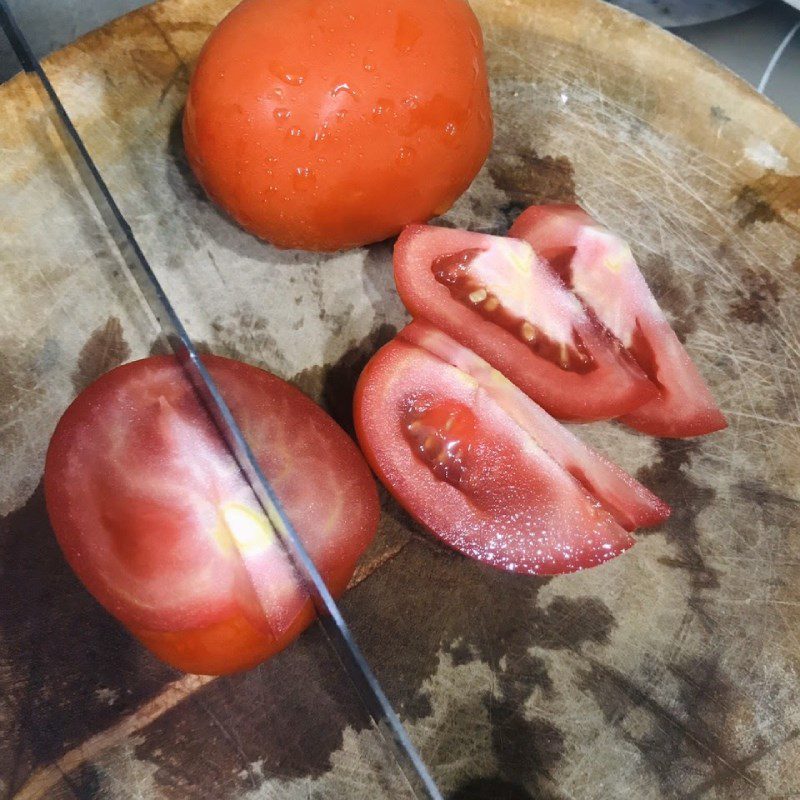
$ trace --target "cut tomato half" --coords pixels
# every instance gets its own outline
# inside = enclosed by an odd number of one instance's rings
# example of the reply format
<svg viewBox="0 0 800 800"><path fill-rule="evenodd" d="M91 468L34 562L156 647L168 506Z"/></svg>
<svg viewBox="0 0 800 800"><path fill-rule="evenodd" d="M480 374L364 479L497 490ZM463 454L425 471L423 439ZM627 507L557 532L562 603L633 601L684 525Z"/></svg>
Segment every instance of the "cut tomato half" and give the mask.
<svg viewBox="0 0 800 800"><path fill-rule="evenodd" d="M674 332L646 283L627 244L620 238L599 224L580 207L572 205L549 205L530 207L517 219L509 234L527 241L541 257L549 262L562 279L628 351L658 388L658 395L622 417L622 421L636 429L655 436L679 438L705 434L725 428L727 423L693 362Z"/></svg>
<svg viewBox="0 0 800 800"><path fill-rule="evenodd" d="M671 508L626 472L586 445L486 362L425 321L415 320L399 333L399 337L426 350L471 376L497 403L514 422L518 425L564 469L571 475L627 530L657 525L669 517Z"/></svg>
<svg viewBox="0 0 800 800"><path fill-rule="evenodd" d="M249 667L288 645L313 619L313 607L279 539L175 358L153 357L111 370L80 394L60 419L48 450L44 477L47 508L56 536L68 562L93 596L163 660L186 671L219 674ZM379 512L375 485L355 445L327 414L297 389L263 370L224 358L207 356L202 359L221 391L319 571L336 597L344 591L358 559L375 534Z"/></svg>
<svg viewBox="0 0 800 800"><path fill-rule="evenodd" d="M424 349L397 338L373 356L361 376L356 390L354 416L357 434L367 460L398 502L443 542L473 558L512 572L545 575L571 572L601 564L629 549L635 541L585 488L544 450L524 427L517 423L473 376Z"/></svg>
<svg viewBox="0 0 800 800"><path fill-rule="evenodd" d="M591 315L524 241L432 226L408 226L399 237L394 251L395 281L401 298L414 317L425 319L490 363L554 416L565 420L586 421L611 418L629 413L654 397L657 391L637 363Z"/></svg>

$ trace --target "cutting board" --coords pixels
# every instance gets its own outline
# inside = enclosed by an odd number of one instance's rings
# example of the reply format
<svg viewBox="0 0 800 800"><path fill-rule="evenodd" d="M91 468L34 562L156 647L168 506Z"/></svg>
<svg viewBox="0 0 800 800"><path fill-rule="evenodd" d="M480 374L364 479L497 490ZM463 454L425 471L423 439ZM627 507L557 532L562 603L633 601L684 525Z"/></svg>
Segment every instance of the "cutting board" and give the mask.
<svg viewBox="0 0 800 800"><path fill-rule="evenodd" d="M785 798L800 793L800 130L746 85L679 40L613 7L591 0L474 0L485 33L497 128L492 156L470 190L444 218L447 224L503 233L526 203L575 200L630 240L643 272L730 420L728 430L696 441L658 441L611 423L576 428L579 435L625 467L674 506L673 517L621 558L583 574L540 580L493 571L439 546L384 495L379 540L365 559L342 605L358 639L444 792L452 799ZM316 628L260 669L222 680L179 675L150 658L80 587L60 557L46 519L41 486L42 457L57 418L78 390L116 364L162 349L158 333L54 128L39 91L20 75L0 88L0 450L0 796L26 798L396 798L408 795ZM330 256L278 251L239 230L204 198L186 165L178 126L192 64L212 27L232 5L229 0L162 0L106 26L46 60L46 68L194 338L213 352L245 359L291 380L321 402L349 430L353 382L367 358L407 320L391 280L391 242Z"/></svg>

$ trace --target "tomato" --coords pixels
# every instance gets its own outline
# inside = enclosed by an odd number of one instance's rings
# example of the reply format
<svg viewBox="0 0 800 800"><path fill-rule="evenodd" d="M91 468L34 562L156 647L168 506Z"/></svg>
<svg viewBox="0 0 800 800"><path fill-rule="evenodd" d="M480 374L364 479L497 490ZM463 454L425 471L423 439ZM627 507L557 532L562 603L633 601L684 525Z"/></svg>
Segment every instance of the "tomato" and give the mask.
<svg viewBox="0 0 800 800"><path fill-rule="evenodd" d="M474 377L410 342L395 338L370 360L359 380L355 396L354 417L359 441L370 465L402 506L445 543L471 557L508 571L541 575L571 572L603 563L633 546L633 539L585 488L544 450L530 432L517 423Z"/></svg>
<svg viewBox="0 0 800 800"><path fill-rule="evenodd" d="M207 193L245 228L279 246L333 251L388 238L409 222L421 222L445 211L469 185L488 155L492 137L492 117L480 26L465 0L244 0L215 29L201 52L189 89L184 120L184 140L190 164Z"/></svg>
<svg viewBox="0 0 800 800"><path fill-rule="evenodd" d="M410 226L399 236L394 253L395 277L399 295L413 316L427 320L490 363L550 413L563 420L586 421L611 418L628 413L656 395L656 389L636 363L585 309L524 241L430 226Z"/></svg>
<svg viewBox="0 0 800 800"><path fill-rule="evenodd" d="M512 226L510 234L527 240L540 256L552 261L572 290L634 357L658 388L658 395L621 419L635 429L655 436L679 438L705 434L725 428L727 423L693 362L673 331L639 270L629 247L623 240L599 224L578 206L540 206L527 209Z"/></svg>
<svg viewBox="0 0 800 800"><path fill-rule="evenodd" d="M175 359L155 356L117 368L97 380L72 403L59 422L48 449L44 481L48 513L65 558L94 597L160 658L181 670L217 675L250 667L289 644L313 619L313 608L271 526ZM357 561L376 532L379 510L374 482L355 445L327 414L292 386L259 368L209 355L204 360L333 595L343 593Z"/></svg>
<svg viewBox="0 0 800 800"><path fill-rule="evenodd" d="M667 505L619 467L585 445L500 373L468 349L464 348L441 331L417 319L399 333L399 337L426 350L472 377L478 384L500 407L515 422L567 472L571 475L627 530L656 525L668 518L670 510Z"/></svg>

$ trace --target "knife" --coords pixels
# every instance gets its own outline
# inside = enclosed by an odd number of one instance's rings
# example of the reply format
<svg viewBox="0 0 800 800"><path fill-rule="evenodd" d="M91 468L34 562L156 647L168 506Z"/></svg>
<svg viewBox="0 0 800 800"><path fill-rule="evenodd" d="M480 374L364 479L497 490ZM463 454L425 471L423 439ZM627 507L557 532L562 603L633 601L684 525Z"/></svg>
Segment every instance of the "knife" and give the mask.
<svg viewBox="0 0 800 800"><path fill-rule="evenodd" d="M262 471L243 433L201 359L173 305L157 278L133 232L43 68L33 51L5 0L0 0L0 23L23 69L38 79L53 108L60 133L99 211L122 253L131 275L185 372L271 524L280 537L284 547L315 606L324 632L377 728L390 748L410 787L417 797L442 800L441 794L353 636L338 607L285 511L274 489Z"/></svg>

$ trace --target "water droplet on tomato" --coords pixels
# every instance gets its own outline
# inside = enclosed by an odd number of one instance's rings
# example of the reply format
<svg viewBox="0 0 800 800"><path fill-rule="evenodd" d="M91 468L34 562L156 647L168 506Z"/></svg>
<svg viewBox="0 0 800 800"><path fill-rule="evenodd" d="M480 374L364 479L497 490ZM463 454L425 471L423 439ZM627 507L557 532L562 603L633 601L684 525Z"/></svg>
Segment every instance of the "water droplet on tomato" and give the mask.
<svg viewBox="0 0 800 800"><path fill-rule="evenodd" d="M413 158L415 154L414 148L403 146L399 149L396 158L397 163L406 164L410 163Z"/></svg>
<svg viewBox="0 0 800 800"><path fill-rule="evenodd" d="M445 133L450 137L456 136L458 129L457 125L451 121L445 124L444 129Z"/></svg>
<svg viewBox="0 0 800 800"><path fill-rule="evenodd" d="M314 170L308 167L302 166L304 167L296 167L293 176L293 185L296 190L306 190L313 187L316 183L316 176Z"/></svg>
<svg viewBox="0 0 800 800"><path fill-rule="evenodd" d="M301 71L289 68L276 62L272 62L269 67L272 74L285 83L294 86L299 86L303 84L305 80L305 76Z"/></svg>
<svg viewBox="0 0 800 800"><path fill-rule="evenodd" d="M291 117L291 110L283 107L279 107L274 109L273 114L275 118L278 122L283 122L287 120Z"/></svg>
<svg viewBox="0 0 800 800"><path fill-rule="evenodd" d="M330 92L333 97L335 97L341 93L344 92L348 94L353 97L356 97L356 91L346 82L342 82L333 87Z"/></svg>
<svg viewBox="0 0 800 800"><path fill-rule="evenodd" d="M292 137L298 138L303 136L302 128L297 127L291 127L288 134Z"/></svg>

